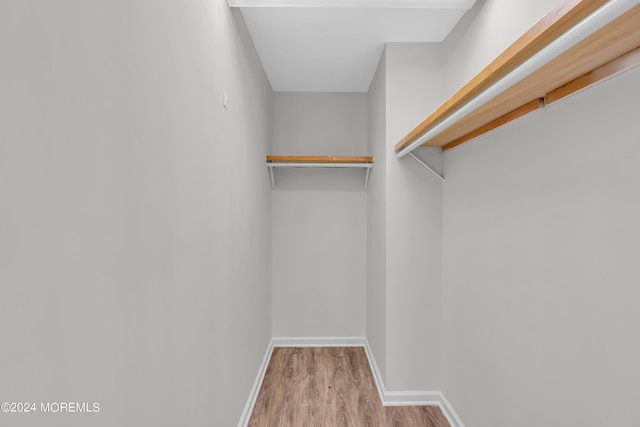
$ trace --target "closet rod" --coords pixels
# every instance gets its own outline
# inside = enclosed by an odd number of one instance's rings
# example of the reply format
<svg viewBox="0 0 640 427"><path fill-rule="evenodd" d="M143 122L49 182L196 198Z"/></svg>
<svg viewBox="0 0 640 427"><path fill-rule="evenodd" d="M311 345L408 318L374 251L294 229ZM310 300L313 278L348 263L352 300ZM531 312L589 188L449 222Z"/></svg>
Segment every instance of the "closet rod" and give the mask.
<svg viewBox="0 0 640 427"><path fill-rule="evenodd" d="M515 84L565 52L628 11L639 4L640 0L611 0L521 64L501 79L427 131L396 153L397 158L401 158L410 153L436 135L442 132Z"/></svg>

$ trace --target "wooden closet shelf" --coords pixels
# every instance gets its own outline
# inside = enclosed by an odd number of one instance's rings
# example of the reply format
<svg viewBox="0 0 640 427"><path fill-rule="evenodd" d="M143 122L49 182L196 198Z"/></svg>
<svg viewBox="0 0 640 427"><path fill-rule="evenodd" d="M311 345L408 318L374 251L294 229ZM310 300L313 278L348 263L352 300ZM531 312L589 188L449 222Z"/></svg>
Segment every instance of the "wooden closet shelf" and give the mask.
<svg viewBox="0 0 640 427"><path fill-rule="evenodd" d="M366 169L364 188L367 190L370 171L373 166L373 156L278 156L268 155L266 158L267 167L269 168L272 189L275 189L275 181L274 168L362 168Z"/></svg>
<svg viewBox="0 0 640 427"><path fill-rule="evenodd" d="M503 78L576 26L608 2L604 0L568 0L549 13L441 106L395 145L396 152L402 151L428 132L434 133L421 146L439 147L448 150L539 107L545 105L536 100L554 101L591 85L603 79L640 65L640 56L636 50L640 45L640 4L634 6L614 20L525 77L449 126L438 132L433 129ZM610 0L610 4L620 0Z"/></svg>
<svg viewBox="0 0 640 427"><path fill-rule="evenodd" d="M276 156L270 155L265 157L268 163L315 163L319 164L326 163L352 163L356 164L361 163L373 163L373 156Z"/></svg>

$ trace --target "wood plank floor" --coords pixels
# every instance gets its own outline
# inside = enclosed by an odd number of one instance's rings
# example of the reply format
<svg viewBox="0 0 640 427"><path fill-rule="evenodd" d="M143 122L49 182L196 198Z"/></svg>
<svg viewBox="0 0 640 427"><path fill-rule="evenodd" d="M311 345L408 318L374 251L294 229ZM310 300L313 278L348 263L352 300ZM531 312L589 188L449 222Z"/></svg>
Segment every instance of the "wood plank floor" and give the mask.
<svg viewBox="0 0 640 427"><path fill-rule="evenodd" d="M362 426L381 427L404 427L414 426L449 427L447 421L438 407L382 407L368 361L363 348L303 348L275 347L249 423L250 427L358 427Z"/></svg>

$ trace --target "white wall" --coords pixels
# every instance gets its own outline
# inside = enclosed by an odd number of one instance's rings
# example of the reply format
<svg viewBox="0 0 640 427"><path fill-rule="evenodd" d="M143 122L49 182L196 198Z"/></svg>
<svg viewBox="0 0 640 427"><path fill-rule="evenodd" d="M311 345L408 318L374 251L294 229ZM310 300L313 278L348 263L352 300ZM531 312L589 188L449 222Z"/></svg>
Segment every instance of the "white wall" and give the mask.
<svg viewBox="0 0 640 427"><path fill-rule="evenodd" d="M3 401L57 402L61 401L100 402L99 414L2 414L0 424L20 426L119 426L232 425L237 423L271 334L270 257L271 194L264 170L264 155L269 152L271 91L239 14L231 13L225 0L165 2L136 0L116 1L39 1L5 0L0 5L0 50L2 54L0 85L0 281L2 293L0 300L0 393ZM221 108L222 91L229 92L231 110Z"/></svg>
<svg viewBox="0 0 640 427"><path fill-rule="evenodd" d="M637 224L640 213L640 182L637 105L640 94L640 69L636 69L541 111L531 114L446 154L445 158L447 177L444 194L444 391L463 421L476 427L561 425L606 426L640 426L640 416L636 409L640 351L638 336L640 284L640 229Z"/></svg>
<svg viewBox="0 0 640 427"><path fill-rule="evenodd" d="M424 183L414 189L418 176L410 177L411 168L387 155L385 234L386 238L385 333L385 384L392 389L441 388L465 422L473 426L604 425L639 425L640 418L634 410L635 386L639 380L637 327L640 317L632 306L640 295L634 286L640 278L636 254L640 253L640 234L635 226L640 204L635 194L640 186L640 174L633 160L639 158L634 102L638 97L640 70L635 71L510 124L446 155L442 244L442 293L440 301L436 263L425 269L426 261L439 257L439 246L423 236L437 236L437 207L429 212L420 201L427 192L438 205L437 188ZM554 6L557 2L529 2L511 6L499 1L482 1L443 45L444 70L427 64L411 67L416 54L401 44L395 57L393 44L387 46L385 61L387 149ZM412 88L412 73L433 84L441 79L443 90L421 93ZM443 345L429 354L431 343L438 345L438 328L428 329L441 309ZM393 264L416 252L422 255L401 266ZM412 346L418 350L419 359L402 352ZM438 371L438 349L442 351L442 372ZM437 165L438 155L422 152ZM379 332L367 325L368 337ZM422 327L412 329L410 318ZM411 382L410 371L420 378ZM421 247L415 235L425 239ZM415 301L425 304L421 312ZM415 105L436 101L435 105ZM369 290L375 282L369 277ZM410 334L417 342L409 343Z"/></svg>
<svg viewBox="0 0 640 427"><path fill-rule="evenodd" d="M375 166L371 173L367 195L367 210L366 311L366 336L378 369L384 382L386 377L386 273L387 269L386 256L386 155L386 53L383 52L373 80L368 93L368 131L367 152L374 157Z"/></svg>
<svg viewBox="0 0 640 427"><path fill-rule="evenodd" d="M477 426L598 425L637 425L640 421L631 408L639 373L636 363L640 349L635 338L638 319L629 302L639 297L633 286L640 276L633 254L638 252L640 238L633 225L639 209L636 194L640 178L631 160L638 157L637 144L633 144L638 128L633 115L639 75L637 70L505 126L445 155L446 184L444 189L443 390L465 423ZM496 0L478 2L445 41L447 89L451 94L559 2L511 2Z"/></svg>
<svg viewBox="0 0 640 427"><path fill-rule="evenodd" d="M390 390L436 390L440 388L441 370L441 312L442 182L409 157L400 161L395 156L394 145L411 129L438 106L443 96L441 48L439 44L388 44L386 48L386 163L387 271L386 315L387 321L387 348L386 387ZM440 153L426 153L428 161L436 164L441 161Z"/></svg>
<svg viewBox="0 0 640 427"><path fill-rule="evenodd" d="M365 170L311 169L280 170L276 171L276 189L273 193L273 210L272 221L273 235L272 252L273 274L273 336L365 336L365 307L367 200L364 188ZM274 93L273 155L365 155L367 148L367 94L343 93Z"/></svg>
<svg viewBox="0 0 640 427"><path fill-rule="evenodd" d="M412 160L397 161L393 145L437 106L442 96L442 58L439 44L387 44L369 93L369 150L376 157L376 168L370 183L368 204L367 295L367 336L387 390L431 390L440 388L441 366L440 362L441 318L440 304L441 288L441 247L442 183ZM429 151L427 161L441 170L441 154Z"/></svg>

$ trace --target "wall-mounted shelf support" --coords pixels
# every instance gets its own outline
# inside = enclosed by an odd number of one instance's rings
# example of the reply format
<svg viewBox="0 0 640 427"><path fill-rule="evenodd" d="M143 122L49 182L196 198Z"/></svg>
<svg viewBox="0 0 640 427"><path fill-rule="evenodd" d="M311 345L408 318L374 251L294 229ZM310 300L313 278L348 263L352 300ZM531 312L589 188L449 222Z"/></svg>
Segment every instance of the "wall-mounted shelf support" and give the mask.
<svg viewBox="0 0 640 427"><path fill-rule="evenodd" d="M367 188L371 169L373 166L373 157L369 156L267 156L266 160L270 175L272 189L275 189L275 179L274 168L362 168L366 170L364 185L365 191Z"/></svg>
<svg viewBox="0 0 640 427"><path fill-rule="evenodd" d="M415 160L422 166L428 170L430 172L436 176L442 181L444 181L444 177L437 172L411 152L406 153Z"/></svg>

